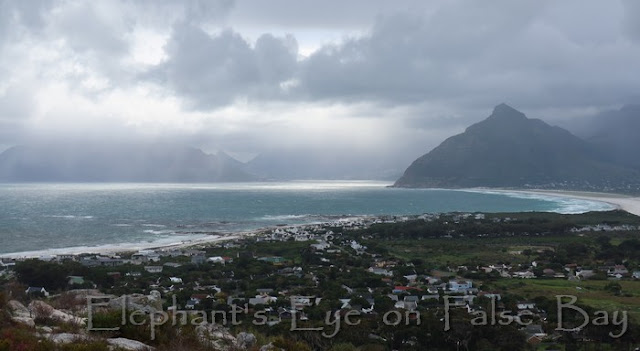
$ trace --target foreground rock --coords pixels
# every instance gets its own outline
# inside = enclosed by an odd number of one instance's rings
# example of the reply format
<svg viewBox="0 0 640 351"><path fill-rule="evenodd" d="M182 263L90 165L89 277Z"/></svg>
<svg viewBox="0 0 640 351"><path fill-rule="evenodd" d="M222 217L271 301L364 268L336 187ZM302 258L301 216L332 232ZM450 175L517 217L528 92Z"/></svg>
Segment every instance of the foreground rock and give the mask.
<svg viewBox="0 0 640 351"><path fill-rule="evenodd" d="M253 334L244 332L241 332L237 334L236 339L236 346L238 349L245 350L249 349L256 345L257 341L256 337Z"/></svg>
<svg viewBox="0 0 640 351"><path fill-rule="evenodd" d="M56 334L45 335L46 338L52 341L57 344L66 344L75 343L81 341L87 341L91 339L88 336L80 334L66 333L62 333Z"/></svg>
<svg viewBox="0 0 640 351"><path fill-rule="evenodd" d="M125 338L111 338L106 340L109 345L120 348L125 350L136 351L145 351L154 350L154 348L138 341Z"/></svg>
<svg viewBox="0 0 640 351"><path fill-rule="evenodd" d="M30 311L21 303L15 300L10 300L8 303L8 308L11 314L11 320L14 322L25 325L29 327L35 327L34 319Z"/></svg>
<svg viewBox="0 0 640 351"><path fill-rule="evenodd" d="M214 324L204 324L196 327L196 331L199 340L203 345L214 348L214 349L223 351L230 350L236 345L237 340L230 332L228 329L222 326Z"/></svg>
<svg viewBox="0 0 640 351"><path fill-rule="evenodd" d="M73 324L79 326L86 326L86 319L75 316L69 313L64 312L56 309L46 303L42 301L37 300L33 301L29 304L29 310L33 312L33 315L37 318L50 318L56 321L60 322Z"/></svg>
<svg viewBox="0 0 640 351"><path fill-rule="evenodd" d="M162 310L162 301L154 296L149 296L141 294L133 294L129 295L125 295L111 299L109 302L109 307L113 309L121 309L124 303L128 310L136 310L143 311L148 314L156 312Z"/></svg>

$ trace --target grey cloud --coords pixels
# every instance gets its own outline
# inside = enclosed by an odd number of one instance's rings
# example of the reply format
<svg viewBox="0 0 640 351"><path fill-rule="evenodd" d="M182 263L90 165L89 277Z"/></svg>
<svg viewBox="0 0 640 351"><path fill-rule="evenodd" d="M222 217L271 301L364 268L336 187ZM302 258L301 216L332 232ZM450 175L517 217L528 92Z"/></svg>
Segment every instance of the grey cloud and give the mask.
<svg viewBox="0 0 640 351"><path fill-rule="evenodd" d="M237 0L234 9L229 15L229 19L239 26L254 26L296 28L318 28L322 29L367 28L379 14L396 11L399 7L424 10L434 6L423 0L404 0L400 2L393 2L385 0L352 0L348 1L330 0L321 1L313 0L271 0L267 1Z"/></svg>
<svg viewBox="0 0 640 351"><path fill-rule="evenodd" d="M0 95L0 145L13 143L21 139L26 131L26 124L35 107L35 104L29 90L25 87L14 87L7 88L4 93Z"/></svg>
<svg viewBox="0 0 640 351"><path fill-rule="evenodd" d="M186 96L192 108L207 109L230 103L239 98L267 97L277 95L280 90L280 84L293 76L296 67L297 45L293 37L277 38L267 34L259 38L254 48L237 33L229 29L212 36L200 28L189 24L179 23L174 28L172 36L166 47L166 51L170 58L150 72L148 76L158 79L181 95Z"/></svg>
<svg viewBox="0 0 640 351"><path fill-rule="evenodd" d="M27 87L14 86L5 90L5 92L0 94L0 119L7 121L8 120L12 120L23 119L29 116L33 110L35 105L32 97Z"/></svg>
<svg viewBox="0 0 640 351"><path fill-rule="evenodd" d="M583 36L567 35L561 21L571 21L572 13L559 9L560 16L547 16L548 9L542 6L520 8L524 3L505 2L482 4L457 2L429 16L418 14L398 14L379 20L368 36L349 40L339 45L325 47L304 61L300 80L301 94L308 99L322 99L344 101L385 101L391 104L412 104L428 101L446 102L460 107L487 107L507 100L522 108L545 106L609 105L628 100L629 95L637 94L640 84L633 78L640 74L640 48L611 40L604 45L600 42L586 40ZM610 37L617 37L616 27L602 26Z"/></svg>
<svg viewBox="0 0 640 351"><path fill-rule="evenodd" d="M434 9L424 8L420 11L392 13L379 17L367 35L325 46L304 60L297 62L291 58L290 51L283 50L281 39L272 39L273 52L259 59L267 65L258 66L260 44L253 49L242 39L227 32L212 38L197 30L177 30L167 52L170 58L164 67L169 85L179 94L195 102L200 109L213 108L238 98L341 102L376 102L393 106L435 102L470 109L484 109L506 100L521 108L598 106L618 104L638 95L640 84L635 78L640 72L640 47L619 41L621 27L598 17L619 15L619 8L612 4L589 3L584 6L586 19L573 20L574 10L580 3L527 2L499 1L488 4L465 1L450 1ZM286 93L276 85L287 80L295 82ZM246 5L240 0L235 11L241 11ZM231 43L243 50L231 50L226 43ZM201 63L208 60L217 67L205 66Z"/></svg>
<svg viewBox="0 0 640 351"><path fill-rule="evenodd" d="M624 8L624 20L623 24L625 27L626 33L628 37L637 42L640 42L640 3L636 1L632 0L623 0Z"/></svg>
<svg viewBox="0 0 640 351"><path fill-rule="evenodd" d="M110 10L116 12L118 8L111 9L106 4L86 3L81 2L67 6L56 20L56 28L72 49L77 52L91 51L104 55L110 55L111 60L114 54L118 56L126 53L128 46L124 36L133 29L133 23L122 17L106 12ZM100 6L107 7L102 9Z"/></svg>
<svg viewBox="0 0 640 351"><path fill-rule="evenodd" d="M197 24L205 22L209 22L219 20L227 16L233 8L236 3L232 0L217 0L213 1L209 0L191 0L185 2L185 15L187 20L192 23Z"/></svg>
<svg viewBox="0 0 640 351"><path fill-rule="evenodd" d="M53 6L53 0L14 1L10 0L0 0L0 45L2 45L4 40L10 39L11 35L18 36L22 35L25 30L37 32L41 30L44 26L45 20L44 16ZM11 39L17 39L15 37Z"/></svg>

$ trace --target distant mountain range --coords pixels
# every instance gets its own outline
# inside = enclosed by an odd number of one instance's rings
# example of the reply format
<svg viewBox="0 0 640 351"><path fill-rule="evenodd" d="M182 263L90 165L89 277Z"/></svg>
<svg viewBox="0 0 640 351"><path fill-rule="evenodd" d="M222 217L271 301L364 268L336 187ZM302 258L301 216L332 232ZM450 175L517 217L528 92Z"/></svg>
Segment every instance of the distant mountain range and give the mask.
<svg viewBox="0 0 640 351"><path fill-rule="evenodd" d="M598 148L604 155L607 158L613 162L636 169L640 169L640 105L635 105L631 106L626 106L619 110L613 111L607 111L590 118L586 122L581 124L581 129L576 130L575 133Z"/></svg>
<svg viewBox="0 0 640 351"><path fill-rule="evenodd" d="M464 133L451 137L430 152L415 160L394 185L400 187L443 187L450 188L473 187L521 187L574 189L608 191L640 191L640 159L637 155L640 137L632 135L638 131L638 107L630 107L595 118L589 122L594 126L583 130L591 130L591 135L580 138L561 128L552 126L538 119L529 119L522 113L505 104L497 105L492 114L485 120L467 128Z"/></svg>
<svg viewBox="0 0 640 351"><path fill-rule="evenodd" d="M407 156L381 152L374 155L368 150L356 150L299 148L264 152L247 163L243 163L224 153L208 154L199 149L166 142L146 143L116 143L110 144L57 142L17 146L0 153L0 182L235 182L265 180L325 179L397 179L395 187L436 187L451 188L474 187L541 188L592 190L640 193L640 138L637 134L640 129L640 106L627 106L619 110L605 112L593 117L581 118L579 123L564 125L576 134L536 119L529 119L522 113L505 104L497 105L488 118L467 128L465 132L447 139L430 152L417 159L401 174L408 161Z"/></svg>
<svg viewBox="0 0 640 351"><path fill-rule="evenodd" d="M207 154L199 149L163 143L99 145L87 144L55 143L13 147L0 154L0 181L9 182L170 182L200 182L245 181L255 180L256 177L246 172L244 164L223 153L215 155Z"/></svg>

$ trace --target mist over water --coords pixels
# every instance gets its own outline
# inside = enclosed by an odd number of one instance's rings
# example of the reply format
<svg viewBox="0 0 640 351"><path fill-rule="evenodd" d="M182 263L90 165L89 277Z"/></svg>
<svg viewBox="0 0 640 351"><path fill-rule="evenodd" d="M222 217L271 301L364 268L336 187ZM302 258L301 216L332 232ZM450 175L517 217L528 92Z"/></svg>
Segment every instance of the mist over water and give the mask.
<svg viewBox="0 0 640 351"><path fill-rule="evenodd" d="M327 221L339 217L366 215L401 215L459 211L476 212L551 211L569 213L612 209L611 205L598 202L541 195L484 191L463 191L428 189L404 189L388 188L386 182L341 181L316 182L181 184L0 184L0 253L8 253L74 247L92 247L118 244L124 249L141 245L174 243L216 234L254 229L281 224L297 224Z"/></svg>

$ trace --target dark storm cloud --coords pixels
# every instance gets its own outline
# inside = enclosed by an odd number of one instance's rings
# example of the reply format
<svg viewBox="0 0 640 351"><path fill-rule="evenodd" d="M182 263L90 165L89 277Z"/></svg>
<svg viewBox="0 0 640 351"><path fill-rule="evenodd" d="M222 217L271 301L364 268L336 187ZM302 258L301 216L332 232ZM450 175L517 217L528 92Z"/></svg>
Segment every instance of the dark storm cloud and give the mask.
<svg viewBox="0 0 640 351"><path fill-rule="evenodd" d="M461 106L489 106L507 99L522 107L533 107L545 105L572 106L583 104L609 104L618 102L640 88L638 81L628 71L640 73L640 56L637 48L611 42L603 44L591 42L580 37L571 37L557 21L570 20L571 12L560 13L560 19L546 18L543 6L521 8L523 3L506 2L466 6L459 2L457 6L447 6L430 16L412 13L401 13L379 20L368 36L347 41L343 44L323 48L302 63L301 90L310 99L357 100L386 101L390 103L418 103L424 101L444 101ZM588 25L596 27L604 26L595 23Z"/></svg>
<svg viewBox="0 0 640 351"><path fill-rule="evenodd" d="M291 78L296 69L297 43L293 37L277 38L269 34L262 35L253 47L237 33L231 30L225 30L215 35L210 35L200 28L187 23L179 23L174 26L173 34L166 46L166 53L170 58L150 72L149 76L172 88L178 94L187 98L190 106L196 109L208 109L232 103L236 98L267 98L278 95L281 90L280 84Z"/></svg>
<svg viewBox="0 0 640 351"><path fill-rule="evenodd" d="M621 31L633 32L640 21L632 21L623 29L616 19L635 15L636 3L627 3L625 9L615 4L584 3L579 17L575 19L575 2L569 3L496 1L489 4L463 1L451 1L436 8L379 15L367 34L324 46L306 58L296 62L292 57L293 52L285 44L261 61L269 63L260 67L255 63L259 45L252 46L233 32L227 31L212 37L195 28L176 30L167 49L169 60L158 70L166 72L168 85L178 94L195 103L200 108L214 108L240 98L294 101L367 102L390 105L416 104L426 102L446 103L464 108L480 107L487 108L502 101L510 101L521 108L570 107L585 105L611 105L626 101L640 92L640 84L635 78L640 72L640 52L637 45L624 40ZM352 3L333 22L322 15L324 6L309 6L318 12L316 22L328 25L342 25L340 17L355 14ZM282 10L292 25L304 25L295 21L313 20L314 14L305 13L297 18L291 14L301 11L300 4ZM281 18L273 11L266 9L265 21ZM285 90L278 84L286 81L293 83ZM236 4L236 10L247 6L241 1ZM252 11L245 9L247 18L251 18ZM254 11L262 9L260 4Z"/></svg>

